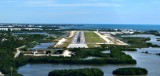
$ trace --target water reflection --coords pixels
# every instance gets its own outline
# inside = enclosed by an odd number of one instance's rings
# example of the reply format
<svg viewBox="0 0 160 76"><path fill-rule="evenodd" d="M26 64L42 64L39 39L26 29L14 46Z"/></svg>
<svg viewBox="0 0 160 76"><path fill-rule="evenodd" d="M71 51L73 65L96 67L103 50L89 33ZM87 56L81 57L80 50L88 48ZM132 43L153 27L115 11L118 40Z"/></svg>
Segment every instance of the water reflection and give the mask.
<svg viewBox="0 0 160 76"><path fill-rule="evenodd" d="M140 52L147 52L153 54L155 54L160 53L160 48L156 48L151 47L147 48L136 49Z"/></svg>
<svg viewBox="0 0 160 76"><path fill-rule="evenodd" d="M37 45L33 48L31 49L47 49L49 47L54 45L56 43L50 42L52 43L41 43L38 45Z"/></svg>
<svg viewBox="0 0 160 76"><path fill-rule="evenodd" d="M124 52L130 55L135 59L137 60L137 65L135 66L139 67L146 68L149 72L148 76L159 76L160 74L159 70L160 70L159 66L158 68L160 61L159 57L160 59L160 57L152 54L146 54L142 53L140 51L136 52Z"/></svg>
<svg viewBox="0 0 160 76"><path fill-rule="evenodd" d="M127 67L135 66L138 67L146 68L149 72L148 76L159 76L160 74L159 70L160 70L159 66L158 68L160 61L159 57L160 59L160 57L155 55L149 54L144 54L139 51L137 52L125 52L125 53L130 55L135 59L137 60L137 65L105 65L101 66L89 65L74 65L58 64L28 64L24 66L19 68L18 72L24 75L25 76L47 76L49 71L60 69L72 69L87 68L98 68L102 70L103 70L103 71L105 75L106 76L114 76L116 75L112 75L112 71L118 68Z"/></svg>
<svg viewBox="0 0 160 76"><path fill-rule="evenodd" d="M22 32L18 33L12 33L15 35L20 35L25 34L32 35L36 34L45 35L49 35L45 32Z"/></svg>
<svg viewBox="0 0 160 76"><path fill-rule="evenodd" d="M25 76L47 76L49 71L60 69L71 69L88 68L97 68L101 69L104 73L104 76L119 76L117 75L113 75L112 72L114 70L118 68L127 67L139 67L146 68L148 70L148 74L147 76L160 76L160 71L159 73L160 68L158 67L160 62L160 56L154 55L155 54L154 53L158 53L160 52L160 48L153 48L149 47L151 48L146 48L136 49L139 51L135 52L131 52L127 51L125 53L130 55L135 59L137 60L137 64L135 65L104 65L100 66L92 65L75 65L59 64L28 64L19 68L18 71L19 73L24 75ZM149 37L152 39L148 42L150 42L154 43L158 41L156 40L157 36L151 35L150 35L135 35L139 37L141 36L142 37ZM145 54L140 52L146 52L144 51L149 51L147 52L153 53L153 54ZM106 53L108 53L108 51L103 52ZM141 76L145 76L147 75L139 75ZM88 58L92 58L94 57L90 57ZM158 44L160 44L159 42Z"/></svg>

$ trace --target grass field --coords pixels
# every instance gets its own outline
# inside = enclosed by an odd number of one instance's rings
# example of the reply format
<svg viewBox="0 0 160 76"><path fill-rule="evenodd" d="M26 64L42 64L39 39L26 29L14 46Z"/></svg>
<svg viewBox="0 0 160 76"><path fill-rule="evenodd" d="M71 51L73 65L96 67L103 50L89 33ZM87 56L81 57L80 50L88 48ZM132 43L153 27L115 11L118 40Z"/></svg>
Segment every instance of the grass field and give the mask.
<svg viewBox="0 0 160 76"><path fill-rule="evenodd" d="M106 41L101 38L95 33L92 31L86 31L84 32L86 43L88 44L92 44L101 43L105 43Z"/></svg>
<svg viewBox="0 0 160 76"><path fill-rule="evenodd" d="M101 47L97 44L95 43L103 43L107 42L104 40L95 33L93 32L95 31L84 31L85 38L86 44L87 44L89 48L96 47ZM66 37L67 41L62 44L64 45L58 46L59 48L68 47L68 45L71 43L74 36L73 37L67 38ZM75 33L74 34L75 36Z"/></svg>

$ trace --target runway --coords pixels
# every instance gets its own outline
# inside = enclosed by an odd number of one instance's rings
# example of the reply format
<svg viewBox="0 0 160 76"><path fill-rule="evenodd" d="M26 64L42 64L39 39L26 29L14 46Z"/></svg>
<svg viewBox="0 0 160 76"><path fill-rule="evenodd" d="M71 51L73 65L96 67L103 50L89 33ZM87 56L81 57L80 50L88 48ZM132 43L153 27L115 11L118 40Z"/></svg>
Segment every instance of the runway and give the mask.
<svg viewBox="0 0 160 76"><path fill-rule="evenodd" d="M84 32L82 31L78 32L77 32L72 41L72 44L85 44L85 41Z"/></svg>
<svg viewBox="0 0 160 76"><path fill-rule="evenodd" d="M84 33L83 31L77 31L71 43L72 44L68 44L70 45L66 48L88 48L87 43L86 45Z"/></svg>

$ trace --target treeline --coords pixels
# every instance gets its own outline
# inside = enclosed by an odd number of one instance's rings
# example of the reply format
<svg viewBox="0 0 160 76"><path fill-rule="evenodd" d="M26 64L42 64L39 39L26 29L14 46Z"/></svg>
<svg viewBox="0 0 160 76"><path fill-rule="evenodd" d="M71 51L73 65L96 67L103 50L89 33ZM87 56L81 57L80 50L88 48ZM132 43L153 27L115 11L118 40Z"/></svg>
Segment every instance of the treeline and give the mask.
<svg viewBox="0 0 160 76"><path fill-rule="evenodd" d="M35 40L39 40L44 38L44 36L40 35L35 35L19 36L15 36L10 33L12 32L2 32L1 35L0 40L2 40L4 41L0 41L0 71L3 71L1 72L7 75L11 75L11 71L12 71L12 75L16 76L20 76L19 75L17 72L17 68L21 65L26 63L27 61L27 59L23 59L26 57L21 57L17 59L14 58L14 55L16 51L16 47L17 48L24 45L28 45L30 41L31 42ZM3 40L4 38L5 40Z"/></svg>
<svg viewBox="0 0 160 76"><path fill-rule="evenodd" d="M76 69L62 70L56 70L49 72L48 76L104 76L104 74L100 69L94 68L87 68L83 69Z"/></svg>
<svg viewBox="0 0 160 76"><path fill-rule="evenodd" d="M150 30L143 33L155 35L157 36L160 36L160 35L159 31L155 30Z"/></svg>
<svg viewBox="0 0 160 76"><path fill-rule="evenodd" d="M127 55L121 51L120 52L117 48L116 50L113 49L110 54L105 54L101 52L105 49L97 48L98 49L94 48L96 49L69 49L74 53L76 54L73 54L71 58L59 57L36 57L28 56L30 57L25 57L27 60L27 62L32 63L58 63L73 64L136 64L136 60L135 60L129 55ZM91 56L97 57L99 58L91 59L86 59L88 60L84 59Z"/></svg>
<svg viewBox="0 0 160 76"><path fill-rule="evenodd" d="M105 44L101 44L101 47L106 49L107 50L113 50L126 51L136 51L138 50L130 45L125 45L127 46L123 45L115 45Z"/></svg>
<svg viewBox="0 0 160 76"><path fill-rule="evenodd" d="M147 30L149 31L139 32L135 32L135 34L151 34L156 36L160 36L160 35L159 31L155 30Z"/></svg>
<svg viewBox="0 0 160 76"><path fill-rule="evenodd" d="M119 68L113 71L113 74L120 75L146 75L148 72L146 69L137 67L129 67L127 68Z"/></svg>
<svg viewBox="0 0 160 76"><path fill-rule="evenodd" d="M14 52L16 52L16 49L14 49L23 45L23 41L18 39L17 37L13 36L9 33L5 33L0 36L2 36L0 40L4 38L7 40L5 40L0 42L0 71L2 71L2 73L7 75L11 75L11 71L12 71L12 75L16 76L20 76L19 75L17 72L17 68L19 68L15 66L16 64L15 63L14 56Z"/></svg>
<svg viewBox="0 0 160 76"><path fill-rule="evenodd" d="M109 58L104 59L106 58L94 59L88 60L84 60L73 58L60 58L56 57L58 58L52 57L29 57L27 61L29 63L55 63L70 64L92 64L90 65L95 64L136 64L136 60L130 59L124 59L126 60L123 59L113 58L107 59Z"/></svg>
<svg viewBox="0 0 160 76"><path fill-rule="evenodd" d="M57 57L26 57L22 55L21 55L17 58L12 58L14 57L14 53L12 52L16 52L16 48L25 45L30 45L30 43L34 41L38 41L44 38L46 36L38 35L28 35L12 36L12 34L10 33L5 33L0 36L2 36L1 39L4 38L8 39L7 40L2 42L0 42L0 71L1 71L6 74L10 74L11 70L12 67L13 69L13 74L14 76L18 76L17 71L17 69L18 67L27 63L57 63L74 64L136 64L136 60L134 60L131 56L127 55L121 51L118 47L116 49L115 47L111 48L110 49L111 53L107 54L102 53L102 51L106 50L108 48L100 48L82 49L68 49L70 50L74 53L71 58ZM86 58L91 56L98 57L98 58L86 60L83 60ZM19 38L23 38L24 39L19 39ZM124 49L123 47L122 49Z"/></svg>
<svg viewBox="0 0 160 76"><path fill-rule="evenodd" d="M147 42L145 42L150 40L150 38L146 38L136 37L128 37L123 39L125 40L125 41L131 45L128 47L133 48L140 48L153 47L160 47L160 46Z"/></svg>
<svg viewBox="0 0 160 76"><path fill-rule="evenodd" d="M147 43L145 42L150 40L150 38L146 38L136 37L123 37L123 40L129 44L130 44L130 47L133 48L142 48L149 47L153 44L150 43Z"/></svg>

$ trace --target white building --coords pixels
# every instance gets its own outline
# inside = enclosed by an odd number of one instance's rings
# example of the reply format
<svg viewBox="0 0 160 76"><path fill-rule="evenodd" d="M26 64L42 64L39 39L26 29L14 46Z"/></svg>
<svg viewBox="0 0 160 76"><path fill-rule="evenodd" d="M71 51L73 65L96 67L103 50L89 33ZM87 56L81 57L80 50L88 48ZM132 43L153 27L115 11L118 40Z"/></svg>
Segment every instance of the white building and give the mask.
<svg viewBox="0 0 160 76"><path fill-rule="evenodd" d="M0 76L4 76L4 75L0 70Z"/></svg>
<svg viewBox="0 0 160 76"><path fill-rule="evenodd" d="M9 30L14 31L27 30L44 30L41 28L24 28L12 27L2 27L4 28L0 28L0 31L8 31Z"/></svg>
<svg viewBox="0 0 160 76"><path fill-rule="evenodd" d="M4 38L1 40L2 42L7 40L8 39Z"/></svg>
<svg viewBox="0 0 160 76"><path fill-rule="evenodd" d="M122 33L129 34L133 34L135 32L131 30L122 30Z"/></svg>
<svg viewBox="0 0 160 76"><path fill-rule="evenodd" d="M1 31L8 31L8 28L0 28Z"/></svg>

